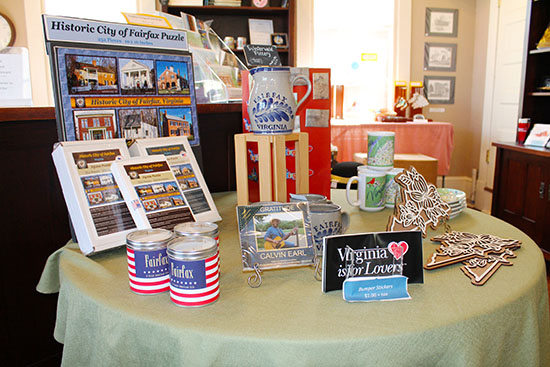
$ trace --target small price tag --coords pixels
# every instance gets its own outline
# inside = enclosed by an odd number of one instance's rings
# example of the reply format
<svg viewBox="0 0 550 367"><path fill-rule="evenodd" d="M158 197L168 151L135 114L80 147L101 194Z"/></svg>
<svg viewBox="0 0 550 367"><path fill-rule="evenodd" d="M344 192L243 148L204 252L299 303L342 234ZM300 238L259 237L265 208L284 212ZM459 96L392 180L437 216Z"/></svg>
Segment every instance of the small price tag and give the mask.
<svg viewBox="0 0 550 367"><path fill-rule="evenodd" d="M345 301L352 302L360 302L383 301L406 299L410 299L411 298L408 292L408 278L404 276L389 276L387 277L356 277L345 280L343 284L343 297Z"/></svg>

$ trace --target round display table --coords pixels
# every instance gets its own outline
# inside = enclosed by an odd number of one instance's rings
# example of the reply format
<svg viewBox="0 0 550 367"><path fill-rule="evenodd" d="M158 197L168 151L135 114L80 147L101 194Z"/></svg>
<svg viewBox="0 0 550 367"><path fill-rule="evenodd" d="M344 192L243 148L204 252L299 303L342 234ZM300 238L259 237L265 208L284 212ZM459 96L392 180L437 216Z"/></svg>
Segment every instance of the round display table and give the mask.
<svg viewBox="0 0 550 367"><path fill-rule="evenodd" d="M523 366L550 365L550 338L549 309L545 265L542 253L532 240L516 228L491 216L468 209L449 222L454 230L489 234L523 241L512 266L501 267L483 287L473 286L457 265L424 272L424 284L409 284L410 300L387 302L345 303L340 290L324 294L310 267L265 271L261 287L252 290L247 284L248 273L243 273L236 217L236 192L215 194L214 198L223 220L220 224L220 298L215 304L199 308L179 308L171 302L168 293L151 296L136 295L129 290L125 248L120 248L88 257L82 255L75 243L70 243L50 256L38 288L43 293L59 292L55 339L64 344L63 364L69 366L111 366L128 365L159 366L196 366L215 365L248 366L266 365L287 366L352 366ZM345 203L345 190L333 190L332 199L350 213L351 225L347 233L384 231L391 210L374 213L361 212ZM428 231L428 239L423 241L424 263L437 247L429 237L444 232L442 228L437 231Z"/></svg>

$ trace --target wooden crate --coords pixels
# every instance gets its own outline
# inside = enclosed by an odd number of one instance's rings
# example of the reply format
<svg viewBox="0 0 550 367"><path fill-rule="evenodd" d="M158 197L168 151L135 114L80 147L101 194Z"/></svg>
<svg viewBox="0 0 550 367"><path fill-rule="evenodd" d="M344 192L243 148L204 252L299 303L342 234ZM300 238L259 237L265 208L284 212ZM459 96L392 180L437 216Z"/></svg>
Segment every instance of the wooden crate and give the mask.
<svg viewBox="0 0 550 367"><path fill-rule="evenodd" d="M296 161L296 193L309 193L309 139L307 133L295 133L284 135L258 135L250 133L234 135L235 145L236 177L237 189L237 199L238 205L249 205L247 154L247 142L254 142L258 143L258 168L260 201L278 201L287 202L286 171L286 141L295 141Z"/></svg>
<svg viewBox="0 0 550 367"><path fill-rule="evenodd" d="M418 172L423 175L426 181L435 185L437 181L438 163L438 159L422 154L394 154L394 167L399 168L404 168L408 169L412 164ZM354 161L367 165L367 153L354 153Z"/></svg>

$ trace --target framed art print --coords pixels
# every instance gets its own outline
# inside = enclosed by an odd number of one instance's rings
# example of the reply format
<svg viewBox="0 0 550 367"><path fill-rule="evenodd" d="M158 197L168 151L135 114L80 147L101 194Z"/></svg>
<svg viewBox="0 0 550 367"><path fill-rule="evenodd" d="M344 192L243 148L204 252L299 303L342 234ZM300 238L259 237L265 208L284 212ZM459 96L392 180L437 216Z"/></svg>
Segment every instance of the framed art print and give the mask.
<svg viewBox="0 0 550 367"><path fill-rule="evenodd" d="M237 214L243 266L243 271L252 271L257 265L262 269L269 269L309 265L313 264L314 251L309 208L307 202L293 203L270 204L241 206L237 206Z"/></svg>
<svg viewBox="0 0 550 367"><path fill-rule="evenodd" d="M424 56L424 70L435 71L456 71L456 60L457 44L433 43L425 43Z"/></svg>
<svg viewBox="0 0 550 367"><path fill-rule="evenodd" d="M457 37L458 31L458 9L426 8L425 25L425 36L455 37Z"/></svg>
<svg viewBox="0 0 550 367"><path fill-rule="evenodd" d="M424 76L424 93L427 98L431 104L454 104L455 88L455 77L443 76Z"/></svg>
<svg viewBox="0 0 550 367"><path fill-rule="evenodd" d="M277 47L278 48L288 48L288 35L285 33L275 33L271 34L271 44Z"/></svg>

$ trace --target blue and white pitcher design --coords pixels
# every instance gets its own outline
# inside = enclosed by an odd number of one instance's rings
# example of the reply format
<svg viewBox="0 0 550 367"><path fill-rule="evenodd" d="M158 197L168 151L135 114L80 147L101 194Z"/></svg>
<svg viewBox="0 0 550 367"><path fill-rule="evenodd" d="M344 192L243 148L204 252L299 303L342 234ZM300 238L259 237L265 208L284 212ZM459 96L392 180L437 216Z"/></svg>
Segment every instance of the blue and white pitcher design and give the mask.
<svg viewBox="0 0 550 367"><path fill-rule="evenodd" d="M309 79L300 75L296 77L290 82L290 67L258 67L249 71L253 79L253 86L250 95L248 109L253 134L288 134L292 133L294 126L295 115L298 108L307 98L311 92L311 83ZM297 103L292 91L292 86L300 79L306 82L308 87L307 91L303 98Z"/></svg>

